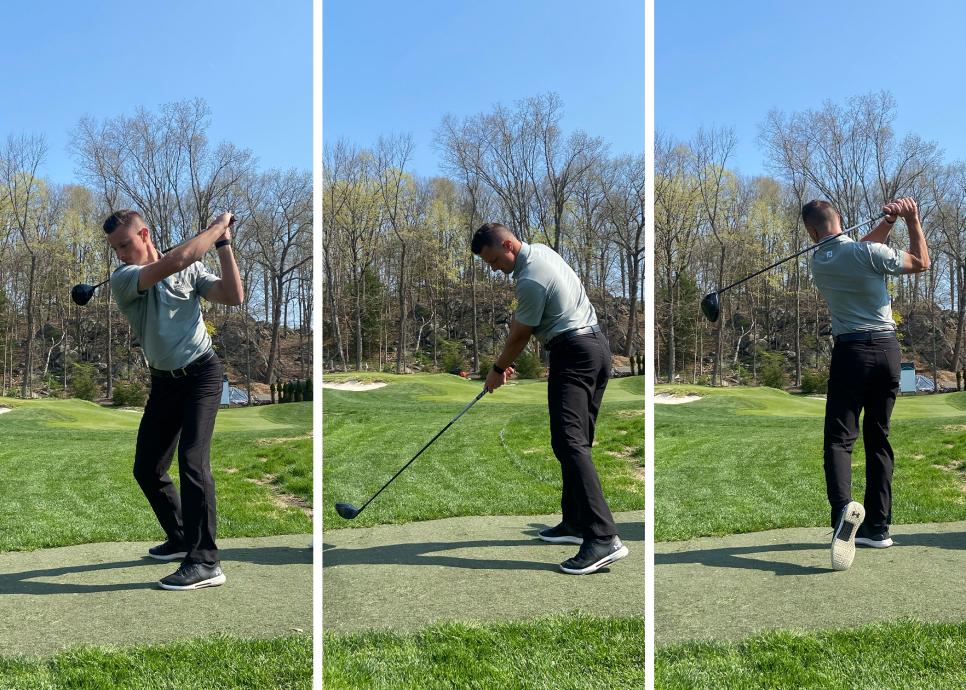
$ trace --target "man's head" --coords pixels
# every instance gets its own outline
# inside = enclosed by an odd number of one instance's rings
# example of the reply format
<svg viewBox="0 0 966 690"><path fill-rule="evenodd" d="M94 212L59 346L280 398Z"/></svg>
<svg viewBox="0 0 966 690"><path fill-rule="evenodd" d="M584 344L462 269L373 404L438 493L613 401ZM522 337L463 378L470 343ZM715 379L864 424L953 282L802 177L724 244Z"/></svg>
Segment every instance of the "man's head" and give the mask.
<svg viewBox="0 0 966 690"><path fill-rule="evenodd" d="M498 223L487 223L480 227L474 234L471 245L472 252L477 255L495 271L499 270L509 275L513 272L516 259L522 244L506 226Z"/></svg>
<svg viewBox="0 0 966 690"><path fill-rule="evenodd" d="M109 243L122 263L130 265L142 265L149 262L152 256L151 250L153 246L149 231L144 221L136 211L125 209L113 213L103 222L103 228L107 236Z"/></svg>
<svg viewBox="0 0 966 690"><path fill-rule="evenodd" d="M802 209L802 219L807 231L813 242L819 241L822 237L835 235L841 233L841 216L832 204L823 200L813 200L804 205Z"/></svg>

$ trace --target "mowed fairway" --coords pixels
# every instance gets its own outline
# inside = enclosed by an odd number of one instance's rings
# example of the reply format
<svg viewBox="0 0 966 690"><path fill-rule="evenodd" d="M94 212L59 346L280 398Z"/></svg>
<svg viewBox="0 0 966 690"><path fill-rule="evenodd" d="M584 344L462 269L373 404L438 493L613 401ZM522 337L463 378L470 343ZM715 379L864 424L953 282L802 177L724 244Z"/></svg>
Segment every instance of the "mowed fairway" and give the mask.
<svg viewBox="0 0 966 690"><path fill-rule="evenodd" d="M133 477L132 470L140 410L115 410L78 400L30 401L0 399L0 404L14 408L0 417L0 551L21 550L97 542L163 540L163 533ZM311 402L219 411L211 454L218 501L218 532L221 537L261 536L311 532L311 521L301 506L310 506L312 486L311 439ZM177 460L170 471L177 482Z"/></svg>
<svg viewBox="0 0 966 690"><path fill-rule="evenodd" d="M383 388L363 392L324 390L324 501L323 518L328 529L471 515L523 515L559 512L561 479L559 465L550 447L546 381L515 381L482 399L461 418L355 520L345 521L334 512L334 502L350 502L359 506L378 489L481 390L482 383L449 375L369 376L326 376L326 381L373 379L388 382ZM614 512L643 509L643 378L612 379L604 396L593 455L610 505Z"/></svg>
<svg viewBox="0 0 966 690"><path fill-rule="evenodd" d="M266 687L307 688L311 682L311 523L312 477L311 402L220 411L212 447L212 464L217 490L220 540L227 585L192 593L167 593L156 588L157 579L175 570L177 563L163 564L145 557L145 549L165 537L133 477L132 468L140 410L113 409L78 400L0 400L10 411L0 415L0 582L0 611L5 622L0 632L0 688L132 688L189 687L198 680L198 659L221 669L207 678L224 688ZM177 483L177 459L170 472Z"/></svg>
<svg viewBox="0 0 966 690"><path fill-rule="evenodd" d="M886 550L860 549L849 572L833 572L828 563L829 519L822 465L823 400L765 388L714 389L690 386L657 386L657 394L702 396L698 401L675 405L655 405L656 549L655 584L657 643L656 688L959 688L966 684L962 662L966 605L958 575L966 566L966 460L966 393L898 399L890 439L895 450L894 502L895 546ZM861 501L864 489L864 452L860 438L853 453L853 496Z"/></svg>
<svg viewBox="0 0 966 690"><path fill-rule="evenodd" d="M689 386L657 386L657 393L702 395L699 401L676 405L655 405L655 536L658 541L678 540L701 536L753 532L782 527L825 526L829 520L822 466L823 398L799 396L768 388L715 389ZM896 457L894 481L894 520L896 524L966 520L966 392L943 395L901 398L897 401L890 438ZM853 496L862 501L864 489L864 451L860 435L853 453Z"/></svg>
<svg viewBox="0 0 966 690"><path fill-rule="evenodd" d="M594 456L607 497L631 556L598 574L574 579L559 572L557 564L575 553L577 546L546 544L533 538L537 529L559 518L560 467L550 448L546 381L515 381L478 402L353 522L341 519L332 508L337 500L361 505L479 392L483 383L446 375L370 376L346 375L326 380L364 379L386 381L386 387L367 391L324 390L324 558L325 682L331 688L585 688L605 677L608 688L636 688L644 685L643 566L643 378L611 380L598 422Z"/></svg>

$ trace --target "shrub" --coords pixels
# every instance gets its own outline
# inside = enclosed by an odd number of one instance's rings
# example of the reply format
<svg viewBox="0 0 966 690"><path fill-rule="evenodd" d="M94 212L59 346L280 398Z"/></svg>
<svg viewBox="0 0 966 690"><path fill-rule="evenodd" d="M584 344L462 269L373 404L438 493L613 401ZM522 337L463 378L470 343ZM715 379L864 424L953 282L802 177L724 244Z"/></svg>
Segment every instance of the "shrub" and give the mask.
<svg viewBox="0 0 966 690"><path fill-rule="evenodd" d="M529 379L537 378L543 374L543 368L538 356L529 350L517 357L516 364L516 372L520 378Z"/></svg>
<svg viewBox="0 0 966 690"><path fill-rule="evenodd" d="M762 385L779 389L783 389L786 384L786 377L784 369L784 357L780 353L765 351L761 353L761 361L760 378Z"/></svg>
<svg viewBox="0 0 966 690"><path fill-rule="evenodd" d="M75 363L73 366L73 374L70 386L71 394L75 398L91 401L95 399L99 393L98 388L94 381L94 374L95 370L92 364Z"/></svg>
<svg viewBox="0 0 966 690"><path fill-rule="evenodd" d="M113 392L113 405L118 406L144 407L147 395L147 392L144 386L136 380L132 380L126 381L122 380L115 382Z"/></svg>
<svg viewBox="0 0 966 690"><path fill-rule="evenodd" d="M459 344L452 341L442 341L442 366L444 372L465 371L467 368L466 361Z"/></svg>
<svg viewBox="0 0 966 690"><path fill-rule="evenodd" d="M486 377L491 369L495 360L491 357L487 355L479 357L479 367L477 373L482 378Z"/></svg>
<svg viewBox="0 0 966 690"><path fill-rule="evenodd" d="M808 394L826 394L828 385L828 370L805 370L802 374L802 392Z"/></svg>

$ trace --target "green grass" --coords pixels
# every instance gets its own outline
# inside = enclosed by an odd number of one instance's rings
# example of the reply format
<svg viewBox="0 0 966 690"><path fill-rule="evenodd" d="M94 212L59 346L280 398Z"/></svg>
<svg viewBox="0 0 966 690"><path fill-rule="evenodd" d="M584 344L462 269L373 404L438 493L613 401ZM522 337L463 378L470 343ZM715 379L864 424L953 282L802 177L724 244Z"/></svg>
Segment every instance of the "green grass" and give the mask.
<svg viewBox="0 0 966 690"><path fill-rule="evenodd" d="M0 404L14 408L0 419L0 551L23 550L94 542L156 540L164 537L153 515L132 474L137 429L141 418L140 411L110 409L79 400L26 401L0 398ZM220 537L259 536L311 532L311 521L302 508L312 503L311 402L219 411L212 449L212 464L217 492ZM177 482L177 460L170 471Z"/></svg>
<svg viewBox="0 0 966 690"><path fill-rule="evenodd" d="M966 623L936 624L906 620L851 629L812 633L777 632L764 634L738 643L688 643L657 650L655 667L655 687L664 690L712 688L716 690L768 688L773 690L819 688L824 690L881 689L958 689L966 686Z"/></svg>
<svg viewBox="0 0 966 690"><path fill-rule="evenodd" d="M598 687L634 690L644 687L644 623L642 618L606 619L575 615L501 624L475 624L451 623L436 625L412 634L378 632L344 635L325 633L324 640L323 682L326 690L405 690L480 689L574 690Z"/></svg>
<svg viewBox="0 0 966 690"><path fill-rule="evenodd" d="M656 392L695 393L704 397L700 401L679 405L655 405L655 536L658 542L786 527L823 526L829 523L822 462L824 401L767 388L739 388L717 389L688 386L658 386ZM890 438L896 455L894 482L894 520L896 524L966 520L966 392L942 395L899 398L895 410ZM860 436L853 453L853 495L861 500L864 490L864 452Z"/></svg>
<svg viewBox="0 0 966 690"><path fill-rule="evenodd" d="M339 518L333 508L336 501L360 504L386 481L477 394L483 384L448 375L350 375L326 376L327 381L346 379L383 380L388 386L363 393L325 389L323 397L324 519L328 528L405 522L455 516L538 514L560 511L560 467L550 447L546 381L519 381L483 398L415 462L354 522ZM598 420L594 457L611 509L617 511L643 508L643 377L631 377L610 381Z"/></svg>
<svg viewBox="0 0 966 690"><path fill-rule="evenodd" d="M220 690L276 688L280 690L309 689L312 683L312 641L310 635L293 635L280 638L252 640L223 636L201 640L180 641L162 645L146 645L121 648L84 647L39 660L0 658L0 690L52 690L59 689L82 690L172 690L184 688L216 688Z"/></svg>

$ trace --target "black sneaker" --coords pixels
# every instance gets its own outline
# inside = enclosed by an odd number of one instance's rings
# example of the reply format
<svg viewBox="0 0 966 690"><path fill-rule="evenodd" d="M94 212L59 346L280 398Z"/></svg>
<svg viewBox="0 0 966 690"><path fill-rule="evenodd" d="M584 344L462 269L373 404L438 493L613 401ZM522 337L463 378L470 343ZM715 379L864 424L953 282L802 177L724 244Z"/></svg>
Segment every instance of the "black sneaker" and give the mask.
<svg viewBox="0 0 966 690"><path fill-rule="evenodd" d="M225 583L226 579L219 565L209 566L199 563L192 563L184 562L175 573L160 580L159 584L162 589L179 591L190 590L218 586Z"/></svg>
<svg viewBox="0 0 966 690"><path fill-rule="evenodd" d="M148 552L149 557L163 561L168 561L180 559L184 559L188 553L180 542L175 542L169 539L165 542L149 549Z"/></svg>
<svg viewBox="0 0 966 690"><path fill-rule="evenodd" d="M583 542L576 556L561 563L560 568L565 573L575 575L582 575L592 573L628 555L628 549L622 543L619 537L615 535L605 542L594 539L588 539Z"/></svg>
<svg viewBox="0 0 966 690"><path fill-rule="evenodd" d="M538 532L538 538L544 541L552 543L569 543L579 545L583 543L583 538L581 534L563 522L553 527L546 528Z"/></svg>
<svg viewBox="0 0 966 690"><path fill-rule="evenodd" d="M887 527L882 531L874 531L867 529L865 523L858 528L855 539L855 544L876 548L887 548L892 546L894 542Z"/></svg>
<svg viewBox="0 0 966 690"><path fill-rule="evenodd" d="M858 530L864 519L865 515L864 507L856 501L852 501L843 509L832 538L831 547L831 563L833 569L843 571L848 569L854 560L855 550L855 540Z"/></svg>

